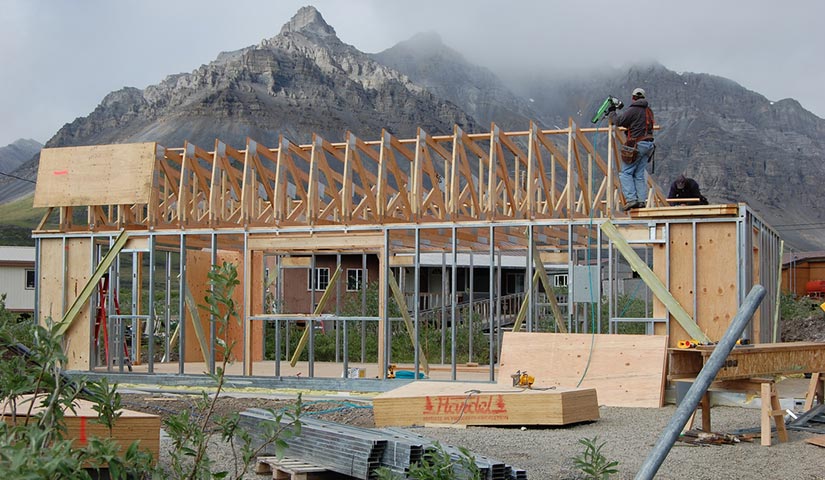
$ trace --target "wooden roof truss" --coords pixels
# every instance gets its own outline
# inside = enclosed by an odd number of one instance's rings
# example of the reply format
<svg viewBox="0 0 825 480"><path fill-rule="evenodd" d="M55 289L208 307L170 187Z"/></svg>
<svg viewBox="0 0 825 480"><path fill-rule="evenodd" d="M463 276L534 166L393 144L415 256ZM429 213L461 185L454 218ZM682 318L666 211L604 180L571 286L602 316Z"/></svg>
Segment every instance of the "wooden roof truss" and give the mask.
<svg viewBox="0 0 825 480"><path fill-rule="evenodd" d="M157 153L147 202L88 206L88 226L73 222L72 208L78 208L78 202L46 206L60 209L59 231L126 229L162 229L343 226L488 220L580 219L613 217L623 198L617 177L616 150L624 135L611 127L582 129L571 120L567 129L541 130L532 122L527 131L503 132L493 123L489 133L468 133L456 126L450 135L433 136L419 128L414 138L401 139L384 130L378 140L364 141L348 131L343 142L333 143L316 134L309 145L299 145L282 136L274 148L247 138L245 148L239 151L217 139L210 151L188 142L181 148L154 147ZM566 225L544 227L535 233L562 242L569 237ZM667 205L660 188L651 181L653 194L648 206ZM113 156L112 162L130 162L130 158ZM73 147L80 156L90 147ZM574 235L586 234L580 227L574 227Z"/></svg>

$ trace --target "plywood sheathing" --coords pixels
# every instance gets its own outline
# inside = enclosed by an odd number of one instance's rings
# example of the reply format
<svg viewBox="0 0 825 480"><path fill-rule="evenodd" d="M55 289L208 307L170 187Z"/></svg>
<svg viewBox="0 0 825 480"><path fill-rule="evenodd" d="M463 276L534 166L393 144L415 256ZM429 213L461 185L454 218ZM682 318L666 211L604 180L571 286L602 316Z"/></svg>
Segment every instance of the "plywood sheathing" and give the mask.
<svg viewBox="0 0 825 480"><path fill-rule="evenodd" d="M192 294L197 305L202 305L206 303L205 298L209 293L208 273L211 268L211 252L203 250L187 250L186 255L186 283ZM225 339L227 343L234 342L233 354L234 360L240 361L244 360L243 335L243 327L237 318L242 318L243 292L243 284L236 286L232 297L238 310L238 317L233 317L228 324ZM186 316L185 362L201 362L205 360L195 336L193 321L191 313L187 307ZM221 250L217 252L217 260L218 266L224 262L233 264L237 267L239 280L243 278L243 265L241 253L232 251ZM207 345L211 344L210 319L208 312L200 308L198 312ZM253 342L252 361L259 361L263 359L262 341ZM253 338L260 340L263 334L263 324L259 322L250 322ZM220 349L216 349L216 361L221 361ZM254 283L260 286L261 282Z"/></svg>
<svg viewBox="0 0 825 480"><path fill-rule="evenodd" d="M39 321L42 325L48 319L54 322L59 322L65 312L82 291L92 274L91 255L91 238L66 238L64 244L62 239L41 239L40 269ZM81 370L90 368L90 356L92 328L92 312L90 304L86 303L78 313L71 325L65 333L67 362L65 368L70 370L77 369Z"/></svg>
<svg viewBox="0 0 825 480"><path fill-rule="evenodd" d="M33 204L34 207L146 204L150 201L153 174L155 169L156 143L139 143L77 147L49 148L42 149Z"/></svg>
<svg viewBox="0 0 825 480"><path fill-rule="evenodd" d="M121 455L135 441L139 441L139 449L152 454L154 461L158 459L159 455L160 433L160 416L123 409L118 411L119 417L115 420L111 435L107 427L98 421L98 413L92 408L94 403L80 399L76 399L73 403L74 408L64 411L64 420L66 428L63 437L72 441L75 448L85 446L91 438L110 438L116 442ZM18 400L16 414L18 424L25 421L33 396L26 396ZM3 402L1 413L4 421L8 424L12 424L12 411L8 403ZM33 417L39 414L43 408L39 406L40 397L30 413Z"/></svg>
<svg viewBox="0 0 825 480"><path fill-rule="evenodd" d="M376 427L436 424L480 425L560 425L597 420L599 413L596 390L592 388L558 388L550 390L535 390L506 387L500 385L460 382L442 382L416 381L379 395L372 400Z"/></svg>
<svg viewBox="0 0 825 480"><path fill-rule="evenodd" d="M715 223L674 223L669 225L669 250L665 244L656 244L653 248L653 269L658 278L669 288L671 294L694 320L701 331L713 341L719 341L729 325L738 308L737 285L737 273L739 269L736 236L737 225L733 222ZM669 347L676 348L680 340L688 340L692 337L675 321L670 321ZM665 306L654 298L653 313L654 318L664 318L667 314ZM663 335L667 327L663 324L656 324L655 333ZM694 242L694 224L696 229Z"/></svg>
<svg viewBox="0 0 825 480"><path fill-rule="evenodd" d="M498 383L501 387L512 385L511 375L519 371L526 371L535 378L535 387L596 388L600 405L630 407L658 407L663 406L667 336L651 335L567 334L545 333L526 333L506 332L503 337L501 359L498 375Z"/></svg>

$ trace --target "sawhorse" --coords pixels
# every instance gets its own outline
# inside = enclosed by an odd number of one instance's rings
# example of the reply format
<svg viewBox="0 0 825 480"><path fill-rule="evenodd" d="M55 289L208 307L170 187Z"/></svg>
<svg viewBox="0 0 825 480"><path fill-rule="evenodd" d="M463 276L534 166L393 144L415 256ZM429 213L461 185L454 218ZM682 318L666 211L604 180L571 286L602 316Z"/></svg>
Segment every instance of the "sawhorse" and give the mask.
<svg viewBox="0 0 825 480"><path fill-rule="evenodd" d="M741 391L759 394L761 401L761 425L760 433L762 446L771 446L771 418L776 428L778 442L788 442L788 435L784 420L784 412L781 408L774 379L757 377L749 379L719 381L712 383L710 388L704 394L697 410L688 422L686 428L692 428L696 413L701 409L702 419L702 431L711 433L711 414L709 394L710 390ZM680 381L693 381L685 379Z"/></svg>
<svg viewBox="0 0 825 480"><path fill-rule="evenodd" d="M804 411L809 411L813 406L815 399L818 399L818 403L821 404L825 403L825 376L821 373L817 372L811 374L811 377L804 406Z"/></svg>

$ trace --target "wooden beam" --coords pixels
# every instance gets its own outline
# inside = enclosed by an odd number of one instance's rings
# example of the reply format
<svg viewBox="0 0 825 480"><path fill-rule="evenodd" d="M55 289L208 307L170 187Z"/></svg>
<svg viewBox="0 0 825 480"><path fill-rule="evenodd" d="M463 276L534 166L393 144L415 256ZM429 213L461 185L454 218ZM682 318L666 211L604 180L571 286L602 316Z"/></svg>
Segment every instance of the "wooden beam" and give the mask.
<svg viewBox="0 0 825 480"><path fill-rule="evenodd" d="M426 375L429 375L430 370L425 352L415 337L415 332L412 318L410 316L404 296L392 272L391 271L388 279L392 293L397 303L410 339L413 345L418 345L419 351L419 361Z"/></svg>
<svg viewBox="0 0 825 480"><path fill-rule="evenodd" d="M710 338L704 333L676 299L671 294L655 274L633 250L615 226L609 220L601 224L601 230L613 241L616 248L625 258L631 266L640 276L645 283L657 297L668 309L670 313L692 338L704 343L710 343Z"/></svg>
<svg viewBox="0 0 825 480"><path fill-rule="evenodd" d="M100 263L95 269L88 281L70 307L66 312L56 330L57 335L62 335L67 331L74 319L91 295L100 280L112 263L128 240L129 236L126 230L123 230L114 241L109 251L103 258Z"/></svg>
<svg viewBox="0 0 825 480"><path fill-rule="evenodd" d="M313 313L313 317L317 317L321 315L326 304L333 291L338 278L341 274L342 268L341 264L339 264L330 279L326 288ZM297 363L299 357L306 345L310 334L313 334L314 327L311 322L308 322L290 361L290 366L294 367ZM314 288L314 278L312 281L312 288Z"/></svg>

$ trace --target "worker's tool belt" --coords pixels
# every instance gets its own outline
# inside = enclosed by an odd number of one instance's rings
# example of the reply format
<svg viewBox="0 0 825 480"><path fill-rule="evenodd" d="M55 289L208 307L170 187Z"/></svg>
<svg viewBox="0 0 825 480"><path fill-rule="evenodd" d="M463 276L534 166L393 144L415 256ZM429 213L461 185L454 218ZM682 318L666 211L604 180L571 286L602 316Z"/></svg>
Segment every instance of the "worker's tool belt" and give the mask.
<svg viewBox="0 0 825 480"><path fill-rule="evenodd" d="M638 141L653 141L653 136L645 136L638 139L628 138L625 144L620 147L620 154L621 158L624 163L629 164L633 163L637 158L638 153L637 144Z"/></svg>
<svg viewBox="0 0 825 480"><path fill-rule="evenodd" d="M636 141L632 139L628 139L626 143L620 147L620 154L621 158L624 163L629 164L633 163L636 159L638 152L636 145Z"/></svg>

